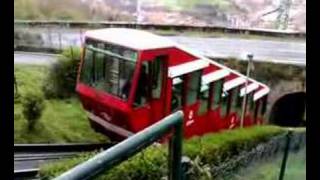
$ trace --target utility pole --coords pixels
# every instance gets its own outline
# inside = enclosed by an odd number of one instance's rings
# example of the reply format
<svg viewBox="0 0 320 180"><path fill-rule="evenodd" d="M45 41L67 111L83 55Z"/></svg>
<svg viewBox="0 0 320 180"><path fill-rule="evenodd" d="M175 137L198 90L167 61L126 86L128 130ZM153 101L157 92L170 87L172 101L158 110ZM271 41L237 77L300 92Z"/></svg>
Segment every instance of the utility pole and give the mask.
<svg viewBox="0 0 320 180"><path fill-rule="evenodd" d="M253 65L251 65L253 58L253 54L249 53L248 55L247 53L248 62L246 76L245 86L245 90L242 103L242 111L241 116L240 127L243 128L243 125L245 113L247 97L247 88L249 80L251 66Z"/></svg>
<svg viewBox="0 0 320 180"><path fill-rule="evenodd" d="M141 4L140 0L136 0L136 22L137 24L141 23L141 19L140 15L141 9Z"/></svg>
<svg viewBox="0 0 320 180"><path fill-rule="evenodd" d="M289 12L292 4L292 0L280 0L279 8L278 13L279 11L277 18L276 23L277 21L277 28L279 29L283 29L283 30L287 29L289 21Z"/></svg>

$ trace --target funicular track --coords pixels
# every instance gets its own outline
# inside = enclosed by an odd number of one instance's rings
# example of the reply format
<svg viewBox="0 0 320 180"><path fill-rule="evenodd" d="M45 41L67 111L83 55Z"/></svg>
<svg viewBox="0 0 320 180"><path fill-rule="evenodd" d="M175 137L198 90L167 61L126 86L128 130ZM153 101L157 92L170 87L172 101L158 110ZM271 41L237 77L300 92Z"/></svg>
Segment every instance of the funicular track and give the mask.
<svg viewBox="0 0 320 180"><path fill-rule="evenodd" d="M111 147L117 143L99 143L95 144L14 144L14 179L36 179L39 169L39 165L61 159L70 158L74 157L76 155L81 152L86 152L103 149L107 149Z"/></svg>

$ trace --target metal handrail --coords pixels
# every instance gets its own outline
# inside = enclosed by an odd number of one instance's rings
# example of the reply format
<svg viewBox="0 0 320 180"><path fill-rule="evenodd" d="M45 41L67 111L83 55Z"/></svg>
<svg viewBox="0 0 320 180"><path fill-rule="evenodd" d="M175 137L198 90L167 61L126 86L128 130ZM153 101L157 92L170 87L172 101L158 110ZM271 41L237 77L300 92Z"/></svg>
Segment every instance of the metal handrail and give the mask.
<svg viewBox="0 0 320 180"><path fill-rule="evenodd" d="M96 176L102 172L111 168L137 153L143 149L149 146L160 138L164 135L170 132L173 128L175 133L171 136L169 144L169 169L169 180L181 180L182 175L181 166L182 143L183 135L183 111L178 111L168 116L156 123L148 127L134 135L114 146L98 154L92 158L81 164L64 173L54 180L79 180L90 179Z"/></svg>

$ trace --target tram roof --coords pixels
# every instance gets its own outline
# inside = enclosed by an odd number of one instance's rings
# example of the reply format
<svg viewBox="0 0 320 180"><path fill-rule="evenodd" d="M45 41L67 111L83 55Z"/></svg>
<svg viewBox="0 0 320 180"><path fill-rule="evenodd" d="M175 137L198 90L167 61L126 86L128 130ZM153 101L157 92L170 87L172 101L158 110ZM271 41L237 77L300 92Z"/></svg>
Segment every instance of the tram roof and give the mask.
<svg viewBox="0 0 320 180"><path fill-rule="evenodd" d="M123 28L105 28L107 29L90 30L85 33L86 37L94 38L95 39L112 43L138 50L147 50L154 49L171 47L175 46L175 43L169 39L164 37L153 34L149 32L135 29Z"/></svg>

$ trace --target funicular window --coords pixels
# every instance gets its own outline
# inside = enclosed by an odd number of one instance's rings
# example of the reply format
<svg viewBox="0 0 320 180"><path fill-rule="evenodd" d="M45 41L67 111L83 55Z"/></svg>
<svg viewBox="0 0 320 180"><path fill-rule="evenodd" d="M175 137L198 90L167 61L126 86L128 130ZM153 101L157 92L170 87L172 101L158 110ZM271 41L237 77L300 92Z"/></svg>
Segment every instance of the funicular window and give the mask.
<svg viewBox="0 0 320 180"><path fill-rule="evenodd" d="M200 90L200 85L201 75L202 71L197 71L195 72L191 72L193 73L189 74L189 80L187 84L186 105L191 105L197 102L198 94Z"/></svg>
<svg viewBox="0 0 320 180"><path fill-rule="evenodd" d="M246 113L249 114L251 114L253 111L253 103L254 105L253 100L253 93L250 93L248 94L247 95L246 109Z"/></svg>
<svg viewBox="0 0 320 180"><path fill-rule="evenodd" d="M264 96L266 97L263 97L261 104L261 109L260 114L262 118L266 112L267 108L267 102L268 96Z"/></svg>
<svg viewBox="0 0 320 180"><path fill-rule="evenodd" d="M258 98L258 101L257 99L255 103L256 105L253 111L254 112L253 115L254 120L256 121L259 115L258 112L260 111L262 103L260 98L259 100Z"/></svg>
<svg viewBox="0 0 320 180"><path fill-rule="evenodd" d="M149 61L143 61L138 81L138 85L135 96L134 106L138 107L143 105L146 104L147 100L151 97L154 99L159 99L161 95L162 84L163 78L164 69L164 65L163 58L166 56L159 56L154 59L155 60Z"/></svg>
<svg viewBox="0 0 320 180"><path fill-rule="evenodd" d="M85 61L83 62L81 74L80 79L80 81L86 84L91 85L94 81L93 77L94 79L93 72L94 74L93 63L93 52L91 50L87 50L84 57Z"/></svg>
<svg viewBox="0 0 320 180"><path fill-rule="evenodd" d="M220 104L221 98L223 87L223 79L216 81L212 83L211 84L211 88L213 89L212 91L213 95L213 99L211 109L214 110L218 108Z"/></svg>
<svg viewBox="0 0 320 180"><path fill-rule="evenodd" d="M198 113L198 115L202 115L206 113L208 111L209 105L209 86L207 85L205 85L201 87L200 92L199 98L200 100L200 107Z"/></svg>
<svg viewBox="0 0 320 180"><path fill-rule="evenodd" d="M231 112L237 112L238 109L236 108L238 107L239 93L240 89L239 91L239 87L237 87L233 89L232 92Z"/></svg>
<svg viewBox="0 0 320 180"><path fill-rule="evenodd" d="M171 112L177 111L177 110L181 109L182 105L183 89L183 82L182 77L177 77L173 79L172 93L171 104Z"/></svg>
<svg viewBox="0 0 320 180"><path fill-rule="evenodd" d="M151 79L152 87L152 98L160 98L161 94L162 85L164 69L164 61L165 56L159 56L154 60L149 63L151 67L150 70L152 81Z"/></svg>
<svg viewBox="0 0 320 180"><path fill-rule="evenodd" d="M228 102L230 102L230 98L231 98L230 92L226 91L228 92L223 91L222 96L221 112L221 116L224 117L228 114L229 107L230 103Z"/></svg>
<svg viewBox="0 0 320 180"><path fill-rule="evenodd" d="M254 112L254 110L256 106L256 102L254 100L254 96L252 92L251 95L249 99L249 103L250 107L249 107L251 112Z"/></svg>
<svg viewBox="0 0 320 180"><path fill-rule="evenodd" d="M126 48L101 42L95 41L96 40L87 39L86 42L84 63L82 69L80 80L84 83L97 89L102 90L106 92L126 100L128 99L130 88L131 90L131 82L137 58L137 52Z"/></svg>
<svg viewBox="0 0 320 180"><path fill-rule="evenodd" d="M137 107L139 107L145 105L149 96L149 88L150 90L149 82L150 82L148 77L148 72L150 72L150 67L148 63L146 62L144 62L141 67L140 73L138 81L138 85L136 91L134 102L134 106Z"/></svg>
<svg viewBox="0 0 320 180"><path fill-rule="evenodd" d="M236 104L236 110L239 115L241 115L242 111L242 105L244 96L240 96L240 93L238 93L238 96Z"/></svg>

